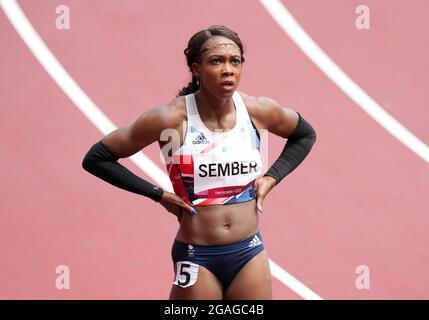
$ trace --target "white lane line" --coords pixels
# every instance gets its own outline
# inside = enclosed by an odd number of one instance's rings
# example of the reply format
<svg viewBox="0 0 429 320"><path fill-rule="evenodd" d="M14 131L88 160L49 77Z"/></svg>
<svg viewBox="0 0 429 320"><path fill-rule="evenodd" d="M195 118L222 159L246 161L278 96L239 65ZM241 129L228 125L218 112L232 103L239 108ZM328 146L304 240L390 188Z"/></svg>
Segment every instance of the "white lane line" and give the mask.
<svg viewBox="0 0 429 320"><path fill-rule="evenodd" d="M270 260L270 265L271 273L276 276L277 279L288 286L290 288L296 293L302 297L308 300L324 300L320 296L310 289L297 279L283 269L277 264L274 261Z"/></svg>
<svg viewBox="0 0 429 320"><path fill-rule="evenodd" d="M279 25L304 53L309 58L348 96L377 122L402 143L428 163L429 163L429 147L387 112L363 90L344 72L341 69L312 39L298 23L280 0L260 0L261 3Z"/></svg>
<svg viewBox="0 0 429 320"><path fill-rule="evenodd" d="M39 62L57 84L83 114L89 119L91 123L105 135L117 129L117 128L110 120L86 94L63 67L55 57L46 45L28 20L15 0L0 0L0 5L8 18L22 39ZM158 182L160 186L166 190L172 191L173 189L170 181L165 173L149 158L144 154L140 152L133 155L130 159L137 165L152 179Z"/></svg>
<svg viewBox="0 0 429 320"><path fill-rule="evenodd" d="M33 54L48 73L62 90L85 116L105 135L117 128L100 109L85 93L61 65L37 33L15 0L0 0L0 5L17 32ZM166 173L154 163L142 152L138 152L130 158L138 167L155 181L164 189L173 192L170 180ZM270 263L272 275L299 295L305 299L323 299L289 274L277 264L270 260Z"/></svg>

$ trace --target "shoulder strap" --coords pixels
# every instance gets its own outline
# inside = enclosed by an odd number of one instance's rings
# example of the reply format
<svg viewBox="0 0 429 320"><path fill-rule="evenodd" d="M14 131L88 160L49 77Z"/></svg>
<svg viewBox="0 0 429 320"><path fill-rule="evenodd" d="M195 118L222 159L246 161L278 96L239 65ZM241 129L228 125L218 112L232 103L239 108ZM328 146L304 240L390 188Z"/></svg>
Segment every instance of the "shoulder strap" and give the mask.
<svg viewBox="0 0 429 320"><path fill-rule="evenodd" d="M245 124L251 126L250 116L249 115L246 107L244 101L241 96L236 90L233 95L233 97L234 103L237 109L238 120Z"/></svg>

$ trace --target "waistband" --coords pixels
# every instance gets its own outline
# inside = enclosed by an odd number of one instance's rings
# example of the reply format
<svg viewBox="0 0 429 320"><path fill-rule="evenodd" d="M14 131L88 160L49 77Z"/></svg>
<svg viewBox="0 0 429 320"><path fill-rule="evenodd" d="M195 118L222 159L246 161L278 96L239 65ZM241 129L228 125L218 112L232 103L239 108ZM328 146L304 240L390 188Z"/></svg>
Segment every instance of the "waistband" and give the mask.
<svg viewBox="0 0 429 320"><path fill-rule="evenodd" d="M230 244L216 245L206 245L187 243L177 240L175 240L173 246L185 247L187 248L191 245L193 249L197 250L201 253L204 253L205 251L213 253L216 251L223 252L229 252L239 250L244 247L248 247L250 242L256 237L262 244L263 242L262 237L258 229L258 232L244 239Z"/></svg>

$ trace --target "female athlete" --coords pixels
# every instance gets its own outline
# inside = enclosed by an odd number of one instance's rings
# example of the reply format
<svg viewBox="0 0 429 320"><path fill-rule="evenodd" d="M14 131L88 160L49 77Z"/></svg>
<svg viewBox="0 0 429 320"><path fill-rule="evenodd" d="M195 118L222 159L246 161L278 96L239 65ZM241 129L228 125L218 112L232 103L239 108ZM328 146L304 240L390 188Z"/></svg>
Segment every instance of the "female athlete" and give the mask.
<svg viewBox="0 0 429 320"><path fill-rule="evenodd" d="M298 112L282 106L271 98L250 96L238 90L244 59L243 45L237 34L225 26L212 26L207 29L198 32L190 38L185 53L192 80L170 103L150 109L139 117L131 124L113 131L91 147L83 161L83 168L98 177L120 188L148 197L176 216L180 225L171 251L174 270L174 279L169 299L272 299L271 276L268 258L258 224L265 197L280 181L300 164L310 151L316 139L315 131ZM174 193L168 192L135 175L116 161L120 158L129 157L156 141L166 161L165 165L174 189ZM288 140L279 158L263 173L260 153L260 136L263 129Z"/></svg>

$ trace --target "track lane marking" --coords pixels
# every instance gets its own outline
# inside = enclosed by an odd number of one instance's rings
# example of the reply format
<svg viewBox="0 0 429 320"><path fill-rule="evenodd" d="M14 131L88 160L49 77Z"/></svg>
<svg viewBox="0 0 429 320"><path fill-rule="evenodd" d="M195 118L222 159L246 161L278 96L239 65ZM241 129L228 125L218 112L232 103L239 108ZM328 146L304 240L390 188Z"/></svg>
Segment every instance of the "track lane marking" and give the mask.
<svg viewBox="0 0 429 320"><path fill-rule="evenodd" d="M380 125L403 144L429 164L429 147L391 115L386 111L348 76L317 44L306 32L287 9L283 3L279 0L260 0L263 6L282 29L296 44L311 61L324 72L326 76L332 80L344 93L362 109Z"/></svg>
<svg viewBox="0 0 429 320"><path fill-rule="evenodd" d="M39 62L57 84L83 114L105 135L117 129L113 123L101 110L86 94L63 67L49 49L33 27L15 0L0 0L0 5L11 23L24 42ZM269 262L272 275L293 291L305 299L312 300L322 300L321 297L270 259ZM140 151L130 158L139 168L166 190L174 192L170 181L168 175L145 155Z"/></svg>

